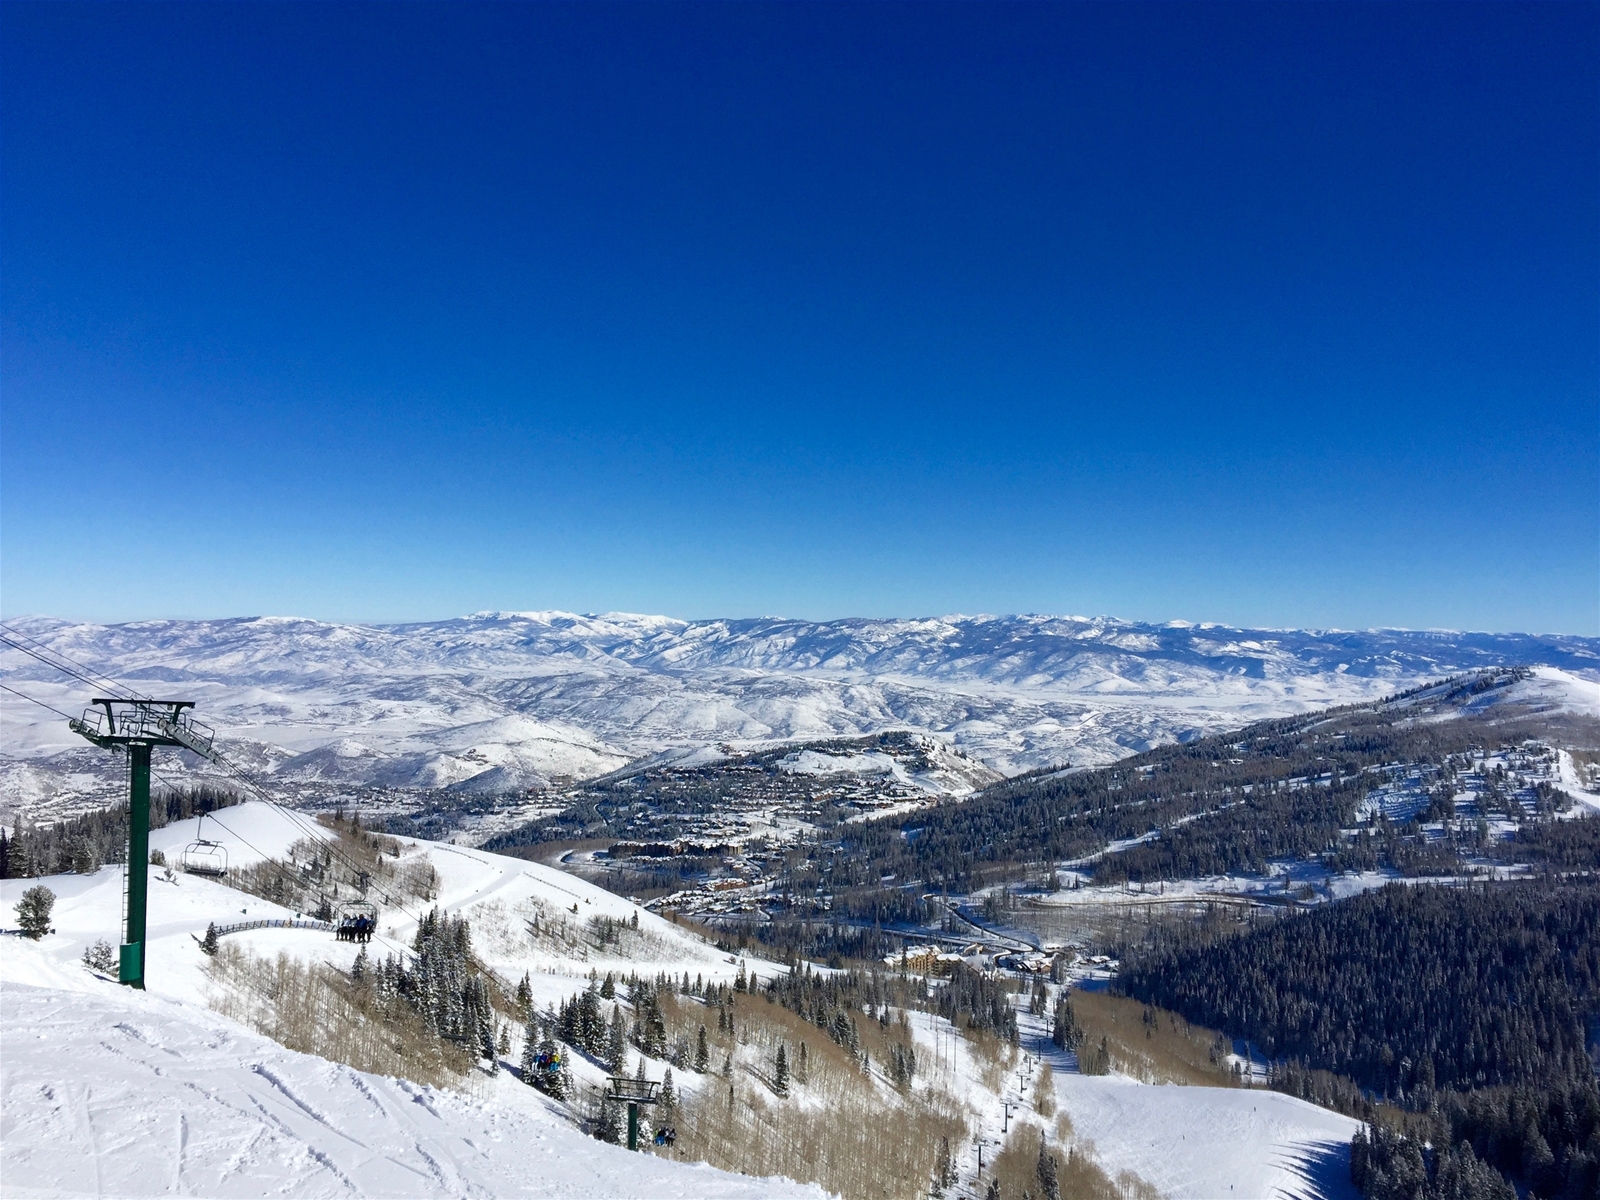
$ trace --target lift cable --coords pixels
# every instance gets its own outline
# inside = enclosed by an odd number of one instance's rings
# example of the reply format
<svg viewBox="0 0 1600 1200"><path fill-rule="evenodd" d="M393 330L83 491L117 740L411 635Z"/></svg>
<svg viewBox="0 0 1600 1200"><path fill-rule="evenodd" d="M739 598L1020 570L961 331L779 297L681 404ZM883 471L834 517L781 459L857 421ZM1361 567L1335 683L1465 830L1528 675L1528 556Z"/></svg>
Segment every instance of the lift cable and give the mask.
<svg viewBox="0 0 1600 1200"><path fill-rule="evenodd" d="M93 688L119 693L114 698L136 700L151 699L111 677L104 675L68 656L11 627L0 621L0 641L44 664L75 678Z"/></svg>
<svg viewBox="0 0 1600 1200"><path fill-rule="evenodd" d="M63 712L51 705L28 695L4 684L0 684L0 689L10 693L69 720L73 719L71 715Z"/></svg>

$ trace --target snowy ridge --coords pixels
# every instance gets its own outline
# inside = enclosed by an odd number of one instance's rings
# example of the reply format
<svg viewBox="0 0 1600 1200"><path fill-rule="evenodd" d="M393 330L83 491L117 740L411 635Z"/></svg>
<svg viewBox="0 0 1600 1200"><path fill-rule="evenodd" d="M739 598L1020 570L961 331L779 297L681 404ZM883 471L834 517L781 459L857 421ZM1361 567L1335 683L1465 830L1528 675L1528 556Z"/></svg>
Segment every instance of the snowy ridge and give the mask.
<svg viewBox="0 0 1600 1200"><path fill-rule="evenodd" d="M739 749L908 728L942 737L1003 774L1066 760L1094 766L1164 742L1232 727L1256 718L1373 699L1432 679L1482 667L1540 664L1563 672L1582 711L1600 711L1600 638L1382 630L1355 632L1234 629L1218 625L1144 624L1104 618L1021 616L812 622L775 618L686 622L652 615L536 613L483 613L441 622L367 627L288 618L137 622L112 627L31 617L10 624L52 648L153 694L178 690L195 699L233 756L253 769L304 783L504 791L605 774L645 755L727 745ZM60 719L7 695L0 783L10 804L29 808L58 798L108 791L105 759L67 733ZM0 657L4 678L35 697L70 712L88 699L88 691L13 650ZM946 786L959 793L972 785L953 776Z"/></svg>

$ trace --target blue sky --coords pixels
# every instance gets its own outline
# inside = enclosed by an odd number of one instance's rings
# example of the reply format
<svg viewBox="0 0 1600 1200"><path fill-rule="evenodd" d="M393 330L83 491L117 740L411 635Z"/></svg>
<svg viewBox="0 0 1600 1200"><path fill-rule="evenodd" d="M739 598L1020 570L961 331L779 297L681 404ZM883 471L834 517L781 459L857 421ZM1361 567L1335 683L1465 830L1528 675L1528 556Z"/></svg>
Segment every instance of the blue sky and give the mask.
<svg viewBox="0 0 1600 1200"><path fill-rule="evenodd" d="M6 5L0 15L0 609L102 619L277 613L360 620L417 619L498 607L811 617L1029 611L1286 625L1600 632L1600 109L1594 80L1600 13L1596 5L363 5Z"/></svg>

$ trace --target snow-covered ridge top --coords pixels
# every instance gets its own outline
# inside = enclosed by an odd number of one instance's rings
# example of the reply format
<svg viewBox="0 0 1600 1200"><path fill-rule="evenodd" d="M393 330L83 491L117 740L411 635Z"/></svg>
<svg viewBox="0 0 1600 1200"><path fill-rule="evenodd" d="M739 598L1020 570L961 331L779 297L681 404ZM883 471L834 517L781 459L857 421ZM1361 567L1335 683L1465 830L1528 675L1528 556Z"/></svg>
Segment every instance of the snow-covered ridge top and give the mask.
<svg viewBox="0 0 1600 1200"><path fill-rule="evenodd" d="M1332 672L1363 678L1398 680L1492 666L1536 663L1579 672L1600 672L1600 639L1574 636L1379 629L1362 631L1244 629L1209 623L1139 623L1107 617L1028 615L810 621L782 618L685 620L628 613L585 614L544 611L482 613L442 621L368 626L279 617L134 622L120 625L75 624L42 617L17 621L18 627L64 651L174 681L192 677L274 679L360 672L405 675L443 670L503 675L546 674L550 668L664 672L732 670L983 682L1078 692L1104 685L1160 692L1208 685L1221 675L1274 681Z"/></svg>

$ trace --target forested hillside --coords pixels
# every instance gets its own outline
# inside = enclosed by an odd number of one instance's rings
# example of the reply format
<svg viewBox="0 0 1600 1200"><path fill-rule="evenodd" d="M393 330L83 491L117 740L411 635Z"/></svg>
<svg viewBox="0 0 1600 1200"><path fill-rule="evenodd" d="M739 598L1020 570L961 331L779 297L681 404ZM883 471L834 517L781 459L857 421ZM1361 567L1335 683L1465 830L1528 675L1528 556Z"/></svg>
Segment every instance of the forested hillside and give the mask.
<svg viewBox="0 0 1600 1200"><path fill-rule="evenodd" d="M1131 995L1255 1041L1272 1057L1292 1057L1348 1076L1376 1092L1403 1099L1415 1090L1532 1084L1587 1078L1593 1070L1585 1050L1585 1018L1600 1009L1600 884L1534 883L1456 888L1396 886L1257 926L1242 935L1207 942L1157 929L1151 947L1127 958L1121 984Z"/></svg>
<svg viewBox="0 0 1600 1200"><path fill-rule="evenodd" d="M1379 705L1338 708L1303 717L1260 722L1236 732L1152 750L1103 769L1036 773L1004 781L965 801L844 830L833 883L869 882L887 874L959 893L1099 852L1111 843L1144 839L1094 863L1095 882L1151 881L1229 872L1261 872L1274 858L1321 858L1333 871L1391 866L1416 874L1453 869L1462 855L1500 853L1475 822L1493 813L1524 826L1517 839L1536 860L1566 866L1583 857L1597 836L1587 822L1568 830L1539 824L1568 801L1546 785L1515 791L1485 771L1470 822L1446 828L1443 842L1421 839L1412 821L1454 817L1446 790L1487 751L1522 752L1528 740L1549 736L1550 724L1536 717L1504 719L1464 709L1490 692L1512 688L1524 675L1514 670L1435 685L1422 700L1404 695ZM1407 818L1391 820L1378 811L1359 837L1348 836L1363 803L1405 766L1434 781L1434 792Z"/></svg>
<svg viewBox="0 0 1600 1200"><path fill-rule="evenodd" d="M1452 888L1396 886L1216 939L1157 930L1148 946L1129 955L1119 985L1128 994L1256 1042L1268 1055L1347 1075L1365 1088L1421 1115L1421 1128L1446 1148L1468 1142L1476 1156L1544 1196L1592 1196L1600 1154L1600 1106L1588 1033L1600 1013L1600 884L1591 879ZM1427 1166L1416 1146L1375 1134L1369 1150L1375 1170L1357 1171L1374 1196L1419 1194L1395 1187L1400 1174ZM1469 1165L1433 1162L1434 1175L1445 1166L1471 1175Z"/></svg>

